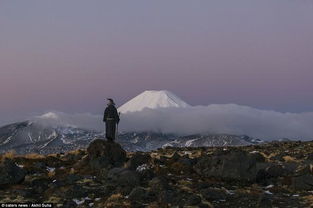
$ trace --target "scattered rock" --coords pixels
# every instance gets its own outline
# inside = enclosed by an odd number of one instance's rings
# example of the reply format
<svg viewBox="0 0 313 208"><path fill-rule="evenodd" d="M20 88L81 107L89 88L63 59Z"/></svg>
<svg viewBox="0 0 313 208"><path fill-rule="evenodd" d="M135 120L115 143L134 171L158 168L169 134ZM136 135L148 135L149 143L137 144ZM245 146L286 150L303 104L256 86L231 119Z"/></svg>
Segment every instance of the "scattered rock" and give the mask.
<svg viewBox="0 0 313 208"><path fill-rule="evenodd" d="M65 180L67 184L73 184L84 177L81 176L76 174L70 174L66 176Z"/></svg>
<svg viewBox="0 0 313 208"><path fill-rule="evenodd" d="M159 177L154 177L149 183L149 187L151 187L151 189L153 192L157 192L158 193L164 190L169 189L168 179L167 181L166 177L162 176L157 176Z"/></svg>
<svg viewBox="0 0 313 208"><path fill-rule="evenodd" d="M133 201L141 201L141 200L146 198L147 193L147 189L146 191L143 187L135 187L130 193L128 197L128 199L129 199Z"/></svg>
<svg viewBox="0 0 313 208"><path fill-rule="evenodd" d="M255 181L257 176L258 171L265 167L263 162L264 160L263 156L257 153L248 153L244 151L238 150L228 152L219 152L215 155L211 156L205 156L201 158L195 166L195 171L200 174L206 177L212 177L221 178L225 180L232 180L251 181Z"/></svg>
<svg viewBox="0 0 313 208"><path fill-rule="evenodd" d="M26 171L19 167L11 160L10 159L6 159L3 163L0 164L0 185L8 185L17 184L23 182L26 175Z"/></svg>
<svg viewBox="0 0 313 208"><path fill-rule="evenodd" d="M143 181L147 181L152 179L155 175L155 173L152 167L147 164L145 164L138 166L136 169L136 171L139 175L141 180Z"/></svg>
<svg viewBox="0 0 313 208"><path fill-rule="evenodd" d="M174 163L171 164L171 171L177 174L189 174L193 172L193 167L195 163L195 160L190 158L186 155L183 155L185 156L181 156L178 160L177 158Z"/></svg>
<svg viewBox="0 0 313 208"><path fill-rule="evenodd" d="M0 160L5 161L0 164L0 202L7 202L17 201L22 202L32 202L43 201L55 203L60 207L152 207L183 207L188 208L197 207L201 208L228 207L310 207L311 203L313 187L313 168L310 155L313 151L313 142L290 142L266 143L257 146L223 147L187 147L183 148L175 147L146 152L132 152L126 153L118 144L101 140L96 140L89 146L88 150L79 150L57 155L21 156L0 155ZM280 155L284 161L276 160L272 155Z"/></svg>
<svg viewBox="0 0 313 208"><path fill-rule="evenodd" d="M65 197L69 199L80 198L86 197L88 194L88 190L82 186L80 185L74 184L76 185L72 185L66 192Z"/></svg>
<svg viewBox="0 0 313 208"><path fill-rule="evenodd" d="M138 174L134 171L124 168L113 168L108 172L107 179L108 180L115 183L120 186L125 186L134 187L139 185L140 183L140 179Z"/></svg>
<svg viewBox="0 0 313 208"><path fill-rule="evenodd" d="M77 207L77 204L72 200L66 200L62 205L63 208L73 208Z"/></svg>
<svg viewBox="0 0 313 208"><path fill-rule="evenodd" d="M209 201L220 200L225 200L227 196L225 192L222 190L214 188L205 188L207 189L202 189L200 192L203 197L207 200Z"/></svg>
<svg viewBox="0 0 313 208"><path fill-rule="evenodd" d="M307 160L312 161L313 161L313 153L310 153L309 155L308 153Z"/></svg>
<svg viewBox="0 0 313 208"><path fill-rule="evenodd" d="M271 208L272 206L271 197L267 194L262 194L259 198L257 206L257 208Z"/></svg>
<svg viewBox="0 0 313 208"><path fill-rule="evenodd" d="M32 179L31 183L33 190L38 193L43 193L47 188L48 190L48 187L51 182L51 180L47 178L37 178L33 180Z"/></svg>
<svg viewBox="0 0 313 208"><path fill-rule="evenodd" d="M292 179L291 186L296 190L305 190L312 191L313 189L313 165L308 165L303 168L297 171L296 176L292 177Z"/></svg>
<svg viewBox="0 0 313 208"><path fill-rule="evenodd" d="M127 160L126 167L132 170L136 170L138 166L140 166L144 164L149 164L151 159L150 155L139 152L136 152L128 161Z"/></svg>
<svg viewBox="0 0 313 208"><path fill-rule="evenodd" d="M200 196L196 194L191 194L188 198L186 202L186 205L191 206L195 206L200 204L201 202L202 201Z"/></svg>
<svg viewBox="0 0 313 208"><path fill-rule="evenodd" d="M164 206L164 205L171 204L175 204L182 203L182 200L186 200L181 196L180 198L178 194L175 190L168 189L170 190L164 190L160 192L159 191L158 198L159 202Z"/></svg>
<svg viewBox="0 0 313 208"><path fill-rule="evenodd" d="M275 177L275 178L277 177L284 176L287 172L282 165L277 164L274 164L270 165L267 169L266 167L266 172L267 172L269 177Z"/></svg>

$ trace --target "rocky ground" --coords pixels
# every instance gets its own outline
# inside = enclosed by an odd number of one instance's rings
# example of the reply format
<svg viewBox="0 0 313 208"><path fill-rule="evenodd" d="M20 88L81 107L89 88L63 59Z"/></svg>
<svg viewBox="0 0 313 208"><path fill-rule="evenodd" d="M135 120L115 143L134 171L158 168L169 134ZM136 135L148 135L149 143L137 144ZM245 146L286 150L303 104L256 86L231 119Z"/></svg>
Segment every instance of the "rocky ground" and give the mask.
<svg viewBox="0 0 313 208"><path fill-rule="evenodd" d="M119 144L96 139L87 148L62 154L40 155L36 154L18 155L7 153L0 156L0 202L54 202L56 207L187 207L238 207L313 207L313 142L276 142L258 145L239 147L231 147L179 148L169 147L149 152L125 152Z"/></svg>

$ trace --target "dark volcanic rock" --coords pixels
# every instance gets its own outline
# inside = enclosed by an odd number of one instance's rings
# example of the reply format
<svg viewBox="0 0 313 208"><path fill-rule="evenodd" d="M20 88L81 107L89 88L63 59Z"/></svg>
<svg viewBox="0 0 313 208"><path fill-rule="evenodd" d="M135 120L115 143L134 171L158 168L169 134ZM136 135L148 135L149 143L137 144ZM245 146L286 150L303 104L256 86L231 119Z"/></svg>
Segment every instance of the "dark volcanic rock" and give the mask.
<svg viewBox="0 0 313 208"><path fill-rule="evenodd" d="M137 167L136 171L139 175L140 176L140 180L145 181L150 181L155 175L155 173L152 167L148 166L147 164L143 164L143 165Z"/></svg>
<svg viewBox="0 0 313 208"><path fill-rule="evenodd" d="M16 165L12 160L8 159L7 159L1 164L0 165L0 185L8 185L17 184L23 182L24 179L26 175L26 171Z"/></svg>
<svg viewBox="0 0 313 208"><path fill-rule="evenodd" d="M135 201L139 201L143 199L147 198L147 191L142 187L135 187L130 193L128 197L131 200Z"/></svg>
<svg viewBox="0 0 313 208"><path fill-rule="evenodd" d="M298 174L292 178L292 187L296 190L309 190L307 191L313 190L313 165L307 165L303 169L299 170L296 174Z"/></svg>
<svg viewBox="0 0 313 208"><path fill-rule="evenodd" d="M264 161L264 157L258 153L248 153L244 151L238 150L234 150L229 152L219 152L212 156L206 156L201 158L195 166L195 169L198 174L208 177L212 177L221 178L227 180L255 181L259 170L265 167Z"/></svg>
<svg viewBox="0 0 313 208"><path fill-rule="evenodd" d="M313 153L311 153L307 156L307 160L313 161Z"/></svg>
<svg viewBox="0 0 313 208"><path fill-rule="evenodd" d="M48 190L48 186L51 182L51 180L46 178L38 178L33 180L32 179L31 183L33 190L37 192L38 193L43 193L47 188Z"/></svg>
<svg viewBox="0 0 313 208"><path fill-rule="evenodd" d="M306 174L308 175L303 175L295 177L292 178L292 187L297 190L313 190L313 175L310 175Z"/></svg>
<svg viewBox="0 0 313 208"><path fill-rule="evenodd" d="M271 197L267 194L262 194L258 200L257 208L271 208L272 206Z"/></svg>
<svg viewBox="0 0 313 208"><path fill-rule="evenodd" d="M197 205L201 203L201 198L200 196L195 194L191 194L188 198L186 202L186 205L193 206Z"/></svg>
<svg viewBox="0 0 313 208"><path fill-rule="evenodd" d="M161 191L158 195L158 199L161 203L162 204L177 204L183 201L180 201L180 198L177 192L178 191L172 190L163 190L165 191Z"/></svg>
<svg viewBox="0 0 313 208"><path fill-rule="evenodd" d="M274 165L270 165L267 169L266 167L266 171L270 177L277 177L284 176L287 172L285 168L281 165L276 164L272 164Z"/></svg>
<svg viewBox="0 0 313 208"><path fill-rule="evenodd" d="M65 208L73 208L77 207L77 204L72 200L67 200L63 203L62 207Z"/></svg>
<svg viewBox="0 0 313 208"><path fill-rule="evenodd" d="M65 197L69 199L78 198L86 197L88 194L88 190L85 188L79 185L76 185L76 184L72 186L66 191Z"/></svg>
<svg viewBox="0 0 313 208"><path fill-rule="evenodd" d="M227 196L225 192L221 190L213 188L207 188L202 190L201 189L201 193L204 198L210 201L213 200L213 201L216 200L225 200Z"/></svg>
<svg viewBox="0 0 313 208"><path fill-rule="evenodd" d="M95 140L87 150L79 150L60 155L0 155L0 160L6 162L0 163L0 202L52 202L61 207L131 207L139 208L148 207L186 207L212 208L235 207L239 208L252 207L282 207L286 208L301 207L313 207L312 195L313 187L313 169L312 162L308 157L313 151L313 142L301 142L267 143L256 146L232 147L207 147L199 148L191 147L181 148L175 147L160 149L148 153L138 152L129 152L126 157L125 151L117 144L107 142L103 140ZM273 159L272 155L283 155L283 161Z"/></svg>
<svg viewBox="0 0 313 208"><path fill-rule="evenodd" d="M101 139L97 139L90 143L90 144L87 149L89 160L89 164L91 168L95 170L99 170L99 169L111 166L115 167L122 166L126 160L126 153L119 144L114 142L109 142Z"/></svg>
<svg viewBox="0 0 313 208"><path fill-rule="evenodd" d="M185 173L189 174L193 172L193 167L195 163L195 160L188 157L188 155L183 155L185 156L180 156L180 158L176 159L174 163L171 164L172 173L173 172L178 174Z"/></svg>
<svg viewBox="0 0 313 208"><path fill-rule="evenodd" d="M290 171L284 166L280 164L269 164L267 165L269 166L264 169L262 169L257 172L256 181L257 182L261 184L266 185L271 184L273 180L275 180L279 177L286 176L289 174L291 174L291 171Z"/></svg>
<svg viewBox="0 0 313 208"><path fill-rule="evenodd" d="M165 177L161 176L157 177L155 177L149 182L149 186L150 186L152 191L156 192L160 192L164 190L169 189L168 181Z"/></svg>
<svg viewBox="0 0 313 208"><path fill-rule="evenodd" d="M138 152L137 152L127 161L126 166L126 167L132 170L136 170L138 166L145 164L150 163L151 158L150 155Z"/></svg>
<svg viewBox="0 0 313 208"><path fill-rule="evenodd" d="M139 185L140 181L139 175L134 171L124 168L113 168L108 172L107 179L111 182L113 182L120 186L123 186L134 187Z"/></svg>
<svg viewBox="0 0 313 208"><path fill-rule="evenodd" d="M70 174L66 176L65 180L67 184L73 184L77 181L83 178L84 177L74 174Z"/></svg>

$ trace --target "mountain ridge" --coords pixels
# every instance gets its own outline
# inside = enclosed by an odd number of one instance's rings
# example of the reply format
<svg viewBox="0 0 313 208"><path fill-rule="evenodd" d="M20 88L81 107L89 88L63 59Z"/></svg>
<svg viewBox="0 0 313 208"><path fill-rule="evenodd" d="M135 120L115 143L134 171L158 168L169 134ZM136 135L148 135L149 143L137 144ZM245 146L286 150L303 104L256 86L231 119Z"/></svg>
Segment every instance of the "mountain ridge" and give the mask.
<svg viewBox="0 0 313 208"><path fill-rule="evenodd" d="M93 138L100 138L105 139L102 132L69 126L55 126L55 127L37 124L36 122L26 121L5 126L0 129L0 153L12 150L19 154L36 153L44 154L59 153L87 147L89 143L93 141ZM222 134L197 134L181 136L174 134L169 134L153 132L120 132L116 141L116 142L121 144L127 151L151 151L160 148L164 148L169 146L174 147L181 147L190 146L194 147L207 146L241 146L259 144L261 140L256 140L253 138L247 136L243 136Z"/></svg>

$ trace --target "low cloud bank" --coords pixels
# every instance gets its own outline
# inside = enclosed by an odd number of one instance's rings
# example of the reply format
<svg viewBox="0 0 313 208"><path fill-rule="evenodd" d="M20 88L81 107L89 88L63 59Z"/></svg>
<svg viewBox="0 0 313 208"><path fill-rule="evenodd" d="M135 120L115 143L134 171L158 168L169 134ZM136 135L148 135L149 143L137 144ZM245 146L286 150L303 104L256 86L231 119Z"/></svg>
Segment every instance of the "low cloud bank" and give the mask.
<svg viewBox="0 0 313 208"><path fill-rule="evenodd" d="M241 135L246 135L257 138L268 140L283 138L309 140L313 140L313 112L299 113L284 113L273 111L255 109L247 106L242 106L234 104L215 104L207 106L197 106L182 108L174 108L146 109L139 112L121 114L121 121L119 126L119 130L126 131L153 131L167 133L174 133L183 135L201 133L221 133ZM40 120L43 120L51 125L53 120L60 124L99 130L103 130L102 116L97 115L85 114L68 115L63 113L55 113L57 118L53 118L53 114L46 116L41 116Z"/></svg>
<svg viewBox="0 0 313 208"><path fill-rule="evenodd" d="M242 135L248 135L257 138L268 140L280 138L284 138L308 140L313 139L313 112L301 113L284 113L272 111L255 109L250 107L231 104L218 105L198 106L184 108L166 108L154 110L148 109L139 112L122 115L121 129L125 131L135 130L140 131L145 131L150 130L168 133L190 134L199 133L222 133Z"/></svg>
<svg viewBox="0 0 313 208"><path fill-rule="evenodd" d="M101 123L103 117L99 115L95 115L88 113L69 114L61 112L49 112L47 113L33 118L30 120L40 125L56 127L63 126L75 127L93 130L99 131L103 131L104 127L103 123Z"/></svg>

